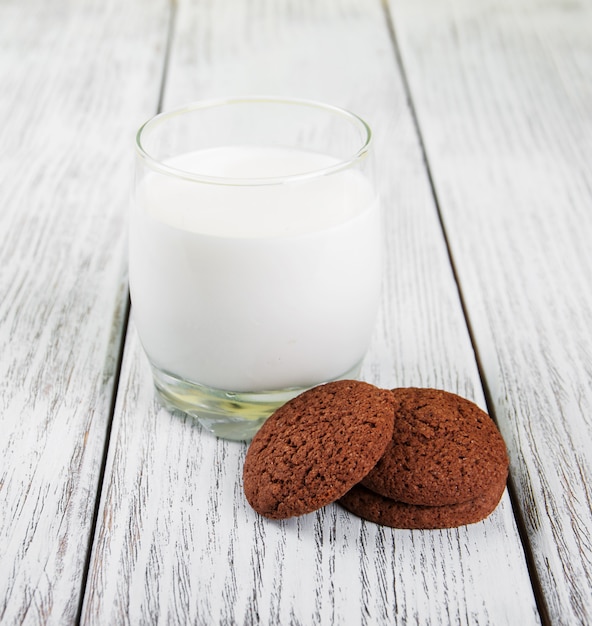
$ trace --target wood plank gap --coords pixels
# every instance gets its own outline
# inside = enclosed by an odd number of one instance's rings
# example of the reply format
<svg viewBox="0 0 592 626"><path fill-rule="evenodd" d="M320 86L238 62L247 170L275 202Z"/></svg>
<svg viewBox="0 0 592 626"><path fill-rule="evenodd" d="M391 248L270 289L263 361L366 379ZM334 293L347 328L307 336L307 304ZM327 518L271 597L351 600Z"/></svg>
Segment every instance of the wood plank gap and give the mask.
<svg viewBox="0 0 592 626"><path fill-rule="evenodd" d="M177 0L169 0L170 10L167 35L164 56L163 69L161 77L159 96L158 100L156 113L158 114L162 112L165 92L167 83L171 52L175 29L178 4Z"/></svg>
<svg viewBox="0 0 592 626"><path fill-rule="evenodd" d="M118 396L118 391L122 368L123 357L130 317L131 302L128 287L122 318L122 327L117 348L117 359L114 370L113 388L106 429L103 449L97 484L97 492L94 505L88 543L84 565L75 624L80 625L83 607L90 567L91 556L97 530L99 512L105 477L106 465L114 419L115 408Z"/></svg>
<svg viewBox="0 0 592 626"><path fill-rule="evenodd" d="M90 538L85 560L75 624L81 624L84 603L91 562L92 550L96 537L98 522L98 516L100 508L105 478L106 467L116 406L119 393L119 385L121 377L123 360L131 315L131 304L129 285L126 290L126 299L122 316L122 328L117 349L117 359L114 372L113 388L105 437L105 441L99 473L97 493L95 501L90 532ZM177 8L177 0L169 0L170 10L158 97L155 114L161 114L166 86L171 50L175 27Z"/></svg>
<svg viewBox="0 0 592 626"><path fill-rule="evenodd" d="M497 424L497 419L490 389L486 379L483 366L457 270L446 229L421 129L396 34L393 17L387 0L381 0L389 35L392 45L396 62L400 72L402 82L412 121L418 140L430 188L453 276L475 359L488 413ZM511 474L510 474L507 487L521 542L525 553L526 563L539 615L544 626L551 626L552 622L536 567L534 556L526 529L526 524L520 508L516 488Z"/></svg>

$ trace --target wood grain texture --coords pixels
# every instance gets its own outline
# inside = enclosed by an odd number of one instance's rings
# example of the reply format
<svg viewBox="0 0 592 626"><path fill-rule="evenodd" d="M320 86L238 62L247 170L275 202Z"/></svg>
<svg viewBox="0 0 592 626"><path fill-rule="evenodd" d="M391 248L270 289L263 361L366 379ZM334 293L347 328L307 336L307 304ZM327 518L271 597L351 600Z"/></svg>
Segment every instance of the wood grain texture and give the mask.
<svg viewBox="0 0 592 626"><path fill-rule="evenodd" d="M149 370L132 323L129 332L83 612L83 624L187 623L198 624L440 624L536 624L539 620L508 496L484 523L448 531L396 531L361 521L334 504L308 516L276 523L260 518L250 509L242 493L241 472L246 445L214 439L188 418L168 414L155 401ZM325 100L352 109L366 118L375 130L380 189L385 209L385 290L374 341L362 372L367 380L385 386L428 385L451 389L484 403L477 370L425 170L380 2L341 2L179 3L165 98L165 109L198 98L238 94L273 93Z"/></svg>
<svg viewBox="0 0 592 626"><path fill-rule="evenodd" d="M452 252L496 416L510 448L512 474L550 621L555 624L588 624L592 622L592 500L590 490L592 471L592 335L589 328L592 317L592 175L589 165L592 160L592 6L584 2L490 0L483 3L392 0L392 15Z"/></svg>
<svg viewBox="0 0 592 626"><path fill-rule="evenodd" d="M70 624L77 620L108 425L127 299L125 272L125 217L132 159L133 127L154 107L159 93L153 73L160 74L166 25L166 8L139 2L53 2L8 0L0 3L0 206L0 618L1 624Z"/></svg>

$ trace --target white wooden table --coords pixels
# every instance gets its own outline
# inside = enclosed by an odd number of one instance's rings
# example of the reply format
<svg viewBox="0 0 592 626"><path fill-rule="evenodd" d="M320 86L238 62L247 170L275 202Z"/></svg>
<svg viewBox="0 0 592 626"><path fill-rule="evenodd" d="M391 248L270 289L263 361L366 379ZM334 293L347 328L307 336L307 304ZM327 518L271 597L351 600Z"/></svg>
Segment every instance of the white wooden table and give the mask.
<svg viewBox="0 0 592 626"><path fill-rule="evenodd" d="M0 624L112 625L127 624L592 624L592 5L590 0L266 0L0 0ZM508 490L497 510L482 523L446 531L397 531L361 521L334 504L309 516L278 523L259 518L244 501L240 477L246 444L215 440L189 419L167 413L157 403L127 304L126 229L135 129L158 110L209 96L278 94L322 100L354 110L371 122L375 135L388 250L382 308L362 377L381 386L437 386L471 398L494 415L509 447L512 467Z"/></svg>

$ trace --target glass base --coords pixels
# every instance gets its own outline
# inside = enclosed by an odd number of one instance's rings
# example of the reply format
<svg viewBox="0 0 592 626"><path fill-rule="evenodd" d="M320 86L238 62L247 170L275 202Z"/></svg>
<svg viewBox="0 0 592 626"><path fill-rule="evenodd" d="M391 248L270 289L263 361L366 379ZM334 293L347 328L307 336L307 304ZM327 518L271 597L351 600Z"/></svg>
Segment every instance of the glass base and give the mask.
<svg viewBox="0 0 592 626"><path fill-rule="evenodd" d="M155 386L161 401L167 410L179 410L197 419L202 426L218 437L238 441L251 440L267 418L278 408L310 387L293 388L256 392L234 392L214 389L181 379L152 367ZM331 380L354 379L358 377L361 366L360 362L343 374Z"/></svg>

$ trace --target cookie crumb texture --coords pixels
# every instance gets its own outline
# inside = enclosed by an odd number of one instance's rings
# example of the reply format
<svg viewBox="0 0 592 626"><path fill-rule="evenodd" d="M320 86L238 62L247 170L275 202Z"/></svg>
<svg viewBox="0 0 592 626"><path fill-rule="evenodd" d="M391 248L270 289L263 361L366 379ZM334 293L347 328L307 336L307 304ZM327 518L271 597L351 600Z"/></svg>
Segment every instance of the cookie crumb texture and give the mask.
<svg viewBox="0 0 592 626"><path fill-rule="evenodd" d="M310 389L279 408L265 423L253 439L247 452L243 470L243 487L248 502L260 514L272 519L283 519L312 512L342 497L371 470L383 454L392 437L394 414L393 396L391 392L360 381L347 380L329 383Z"/></svg>
<svg viewBox="0 0 592 626"><path fill-rule="evenodd" d="M452 393L435 389L403 388L392 391L395 402L395 425L392 439L382 458L362 481L363 485L372 491L390 499L413 505L440 506L457 504L490 494L502 493L507 479L509 461L504 441L493 420L473 402Z"/></svg>

